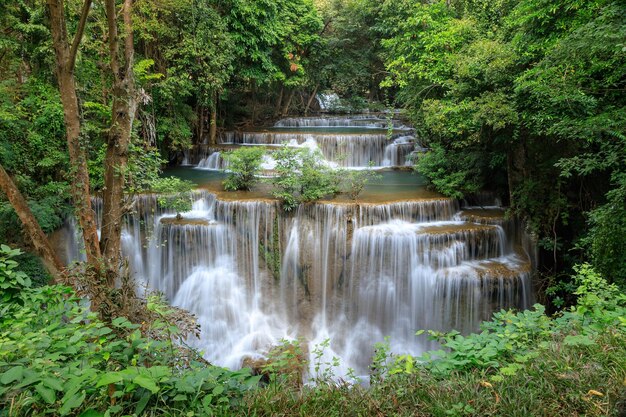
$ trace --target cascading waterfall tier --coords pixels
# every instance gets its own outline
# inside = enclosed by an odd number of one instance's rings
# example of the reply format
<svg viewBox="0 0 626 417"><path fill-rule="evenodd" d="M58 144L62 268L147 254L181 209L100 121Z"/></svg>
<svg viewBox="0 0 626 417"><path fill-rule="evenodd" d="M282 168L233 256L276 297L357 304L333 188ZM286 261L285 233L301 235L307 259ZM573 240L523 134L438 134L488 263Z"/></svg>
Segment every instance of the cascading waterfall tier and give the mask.
<svg viewBox="0 0 626 417"><path fill-rule="evenodd" d="M382 166L389 139L385 133L324 134L277 132L236 132L238 133L224 137L228 144L278 146L285 143L291 146L304 145L308 147L318 147L325 159L340 166L349 167L366 167L371 163L376 166Z"/></svg>
<svg viewBox="0 0 626 417"><path fill-rule="evenodd" d="M341 357L344 372L350 367L366 374L374 344L389 335L394 352L417 354L434 345L413 335L421 328L468 331L477 330L478 323L500 308L526 308L532 304L530 255L523 250L522 231L513 220L504 220L502 209L461 208L455 199L439 198L383 203L326 203L304 204L292 213L284 213L275 200L222 201L207 190L195 193L193 208L179 219L171 212L160 207L154 195L137 196L134 212L126 217L123 235L123 250L138 281L152 290L162 291L171 302L196 314L202 327L201 337L193 342L212 363L238 368L245 358L259 358L282 338L304 337L309 343L309 352L326 338L330 339L327 355Z"/></svg>
<svg viewBox="0 0 626 417"><path fill-rule="evenodd" d="M372 115L355 115L346 117L310 117L290 118L282 119L275 123L275 127L289 128L312 127L351 127L374 128L385 129L390 127L396 129L408 129L400 120L383 117L379 117Z"/></svg>
<svg viewBox="0 0 626 417"><path fill-rule="evenodd" d="M328 163L334 166L350 168L364 168L372 165L376 167L397 167L410 165L411 161L409 157L415 150L418 144L410 129L399 120L373 115L356 115L352 116L328 117L290 118L279 120L274 127L261 131L232 131L222 132L219 136L219 145L210 146L205 144L197 145L191 153L189 160L193 160L199 169L216 170L227 170L227 165L220 154L225 147L254 146L265 146L271 148L285 144L289 146L319 149Z"/></svg>
<svg viewBox="0 0 626 417"><path fill-rule="evenodd" d="M259 359L283 338L303 337L311 354L311 373L315 368L314 346L331 339L321 360L330 362L333 356L341 359L341 367L333 371L339 376L348 374L348 366L360 374L367 373L374 346L388 335L393 352L416 355L436 345L414 333L420 329L473 331L495 311L505 308L528 308L533 302L530 279L536 258L533 242L517 220L507 217L492 193L481 193L461 205L458 201L423 190L408 194L398 176L365 192L369 201L358 202L333 201L303 204L292 212L284 212L274 199L224 201L208 190L196 191L192 210L177 218L176 213L160 206L156 195L137 195L132 212L125 217L121 246L141 290L160 291L173 303L196 314L202 329L200 338L190 341L214 364L237 368L247 359ZM383 128L389 127L389 119L366 115L362 116L284 119L272 130L260 132L224 132L218 145L200 145L187 155L197 163L199 169L222 170L227 168L221 152L241 146L265 146L271 149L282 144L319 149L328 162L342 167L403 166L419 144L399 121L390 121L396 130L390 137ZM57 233L58 245L68 262L81 259L75 221L69 219L64 230ZM94 199L96 214L101 217L102 201ZM271 169L271 155L266 155L265 165ZM198 175L220 175L191 170Z"/></svg>

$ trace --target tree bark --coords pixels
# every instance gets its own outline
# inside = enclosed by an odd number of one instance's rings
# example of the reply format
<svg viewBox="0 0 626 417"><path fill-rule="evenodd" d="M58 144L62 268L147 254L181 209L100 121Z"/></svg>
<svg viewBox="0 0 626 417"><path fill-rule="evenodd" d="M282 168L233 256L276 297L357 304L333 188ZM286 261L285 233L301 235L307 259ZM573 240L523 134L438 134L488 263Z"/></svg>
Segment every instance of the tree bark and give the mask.
<svg viewBox="0 0 626 417"><path fill-rule="evenodd" d="M88 12L91 5L91 0L86 0L83 6L80 23L71 48L68 42L63 0L48 0L50 15L50 24L56 61L56 71L63 108L67 142L72 170L71 193L79 223L82 229L87 261L94 270L99 271L101 254L99 245L95 215L91 203L90 187L87 163L86 147L87 138L81 137L81 126L79 109L74 76L74 65L77 51L84 29Z"/></svg>
<svg viewBox="0 0 626 417"><path fill-rule="evenodd" d="M311 105L316 96L318 88L319 88L319 84L316 84L316 85L308 100L305 108L304 113L305 117L307 115Z"/></svg>
<svg viewBox="0 0 626 417"><path fill-rule="evenodd" d="M32 213L26 201L17 187L4 169L0 164L0 188L6 195L10 203L16 212L22 223L29 239L38 255L40 256L46 268L55 282L62 282L65 274L65 268L50 245L46 235L41 228L37 220Z"/></svg>
<svg viewBox="0 0 626 417"><path fill-rule="evenodd" d="M118 32L115 0L106 0L105 6L106 10L109 36L110 67L114 77L113 88L112 118L107 141L107 149L105 163L105 186L103 194L103 205L102 236L101 243L106 270L107 285L112 288L118 275L121 264L121 234L124 211L124 195L125 175L128 165L128 154L133 123L137 106L133 75L133 66L134 52L132 30L132 0L125 0L122 10L123 22L125 36L123 48L123 65L120 64L120 37Z"/></svg>
<svg viewBox="0 0 626 417"><path fill-rule="evenodd" d="M217 94L215 91L212 95L212 106L210 112L209 135L209 145L216 145L217 139Z"/></svg>
<svg viewBox="0 0 626 417"><path fill-rule="evenodd" d="M281 117L287 116L290 107L292 102L295 91L293 88L292 90L290 90L289 94L283 108L281 112Z"/></svg>
<svg viewBox="0 0 626 417"><path fill-rule="evenodd" d="M520 137L519 141L511 145L507 154L507 177L509 190L510 206L515 207L516 203L514 193L518 186L523 182L526 175L526 151L523 139Z"/></svg>
<svg viewBox="0 0 626 417"><path fill-rule="evenodd" d="M275 113L276 116L279 116L281 111L282 104L284 93L284 86L281 86L281 87L278 99L276 104Z"/></svg>

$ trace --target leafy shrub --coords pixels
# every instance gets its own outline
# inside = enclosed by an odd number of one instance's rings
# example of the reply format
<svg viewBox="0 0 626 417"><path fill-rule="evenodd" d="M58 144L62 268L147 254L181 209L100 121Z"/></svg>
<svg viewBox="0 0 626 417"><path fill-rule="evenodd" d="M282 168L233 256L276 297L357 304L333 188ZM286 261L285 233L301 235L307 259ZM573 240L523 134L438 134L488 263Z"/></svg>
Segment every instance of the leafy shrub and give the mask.
<svg viewBox="0 0 626 417"><path fill-rule="evenodd" d="M356 201L368 182L382 178L382 176L372 169L371 170L372 163L370 163L370 168L365 170L342 170L339 174L342 180L342 185L347 191L348 195L351 199Z"/></svg>
<svg viewBox="0 0 626 417"><path fill-rule="evenodd" d="M249 190L255 185L258 180L257 176L261 170L262 158L265 152L264 148L256 147L242 147L229 152L223 156L228 163L228 176L223 183L225 189L229 191L245 190Z"/></svg>
<svg viewBox="0 0 626 417"><path fill-rule="evenodd" d="M469 152L465 150L455 152L447 150L439 144L434 144L430 150L418 158L415 167L416 170L430 180L436 190L447 196L460 199L467 195L475 193L484 188L483 171L484 171L483 154L476 152Z"/></svg>
<svg viewBox="0 0 626 417"><path fill-rule="evenodd" d="M194 188L194 184L191 182L186 180L182 180L176 177L167 177L163 178L158 178L151 182L150 189L154 192L159 194L157 198L158 204L166 208L176 211L178 220L182 218L181 212L189 211L192 207L192 192Z"/></svg>
<svg viewBox="0 0 626 417"><path fill-rule="evenodd" d="M593 263L599 271L626 290L626 172L620 175L620 186L607 193L608 202L589 213L590 219L590 230L588 239Z"/></svg>
<svg viewBox="0 0 626 417"><path fill-rule="evenodd" d="M315 201L329 195L335 194L339 191L340 177L339 171L334 171L324 163L320 150L312 151L308 149L295 148L285 145L272 154L276 162L276 176L273 180L274 190L273 195L282 201L284 210L289 211L295 208L301 203Z"/></svg>
<svg viewBox="0 0 626 417"><path fill-rule="evenodd" d="M17 261L12 259L22 254L21 249L12 249L6 245L2 244L0 247L0 300L4 303L10 303L20 299L20 295L21 291L30 287L31 285L31 280L25 273L16 269L18 265Z"/></svg>

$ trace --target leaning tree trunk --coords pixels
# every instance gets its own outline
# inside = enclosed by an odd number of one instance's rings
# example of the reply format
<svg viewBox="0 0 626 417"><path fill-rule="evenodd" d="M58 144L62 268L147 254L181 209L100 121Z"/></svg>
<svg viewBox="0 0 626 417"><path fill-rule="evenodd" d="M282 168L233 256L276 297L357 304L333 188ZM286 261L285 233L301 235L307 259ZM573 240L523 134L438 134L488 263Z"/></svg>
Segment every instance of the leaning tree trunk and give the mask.
<svg viewBox="0 0 626 417"><path fill-rule="evenodd" d="M283 99L284 95L284 86L281 85L280 93L279 94L276 104L275 111L275 115L278 116L280 115L282 104Z"/></svg>
<svg viewBox="0 0 626 417"><path fill-rule="evenodd" d="M217 144L217 110L218 112L217 105L217 93L213 91L212 98L212 106L210 110L209 136L209 144L213 146Z"/></svg>
<svg viewBox="0 0 626 417"><path fill-rule="evenodd" d="M289 94L283 108L281 112L281 117L283 117L287 115L292 102L295 91L293 88L292 90L290 90Z"/></svg>
<svg viewBox="0 0 626 417"><path fill-rule="evenodd" d="M50 24L56 61L56 70L61 99L63 107L67 141L72 172L71 187L71 193L79 223L82 229L87 261L96 271L100 270L100 261L101 255L94 212L91 205L90 184L87 163L86 144L86 138L81 136L81 129L80 116L74 76L74 67L77 50L83 34L89 10L91 6L91 0L86 0L83 6L78 29L71 46L68 43L63 0L47 0L50 12Z"/></svg>
<svg viewBox="0 0 626 417"><path fill-rule="evenodd" d="M133 123L137 105L136 101L133 74L133 65L134 53L132 31L132 0L125 0L122 11L125 37L123 48L123 65L120 64L120 41L118 32L115 0L107 0L106 5L109 39L110 66L114 77L112 115L111 125L107 139L107 149L105 163L105 189L103 195L102 237L101 242L106 270L107 284L112 287L119 272L121 256L121 234L124 211L124 195L125 175L128 165L128 154Z"/></svg>
<svg viewBox="0 0 626 417"><path fill-rule="evenodd" d="M37 220L32 213L26 201L17 187L4 169L0 164L0 188L6 195L10 203L16 212L22 223L29 239L38 255L40 256L46 268L55 282L62 282L65 272L65 268L50 245L46 235L41 228Z"/></svg>
<svg viewBox="0 0 626 417"><path fill-rule="evenodd" d="M305 108L304 113L305 117L307 115L312 103L316 96L318 88L319 88L319 84L316 84L316 85L308 100Z"/></svg>

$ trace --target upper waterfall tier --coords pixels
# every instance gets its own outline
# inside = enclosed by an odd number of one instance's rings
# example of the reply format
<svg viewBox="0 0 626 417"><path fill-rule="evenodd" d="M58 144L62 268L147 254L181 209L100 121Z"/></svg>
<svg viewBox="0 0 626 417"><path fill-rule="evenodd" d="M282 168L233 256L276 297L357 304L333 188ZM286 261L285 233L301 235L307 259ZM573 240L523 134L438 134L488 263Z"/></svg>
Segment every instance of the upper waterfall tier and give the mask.
<svg viewBox="0 0 626 417"><path fill-rule="evenodd" d="M279 146L284 144L315 149L319 148L325 159L339 166L348 167L366 167L372 164L376 166L401 166L406 164L408 155L415 149L415 137L395 133L390 139L387 132L365 131L346 133L333 133L323 132L317 133L303 132L265 131L263 132L226 132L221 138L222 144Z"/></svg>
<svg viewBox="0 0 626 417"><path fill-rule="evenodd" d="M408 129L402 122L396 119L372 115L355 115L344 117L312 117L290 118L282 119L275 123L274 127L298 128L303 127L351 127L374 128L381 128Z"/></svg>

